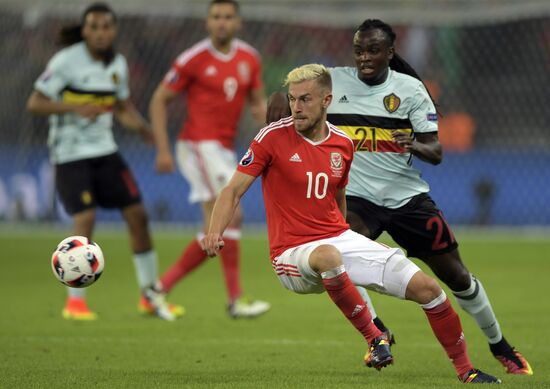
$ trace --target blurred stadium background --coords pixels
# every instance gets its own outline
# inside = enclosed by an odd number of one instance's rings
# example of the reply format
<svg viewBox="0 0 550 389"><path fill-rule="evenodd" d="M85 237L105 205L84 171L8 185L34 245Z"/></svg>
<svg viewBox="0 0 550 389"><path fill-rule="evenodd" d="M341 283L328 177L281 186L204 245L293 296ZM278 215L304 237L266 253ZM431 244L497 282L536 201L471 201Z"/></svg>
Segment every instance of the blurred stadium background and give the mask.
<svg viewBox="0 0 550 389"><path fill-rule="evenodd" d="M432 187L432 193L452 224L502 226L550 226L550 111L547 107L550 81L550 2L534 0L514 1L457 0L453 1L260 1L242 0L244 27L240 36L258 49L263 57L264 77L267 94L279 89L284 76L292 67L309 62L352 66L351 38L355 28L366 18L379 18L393 25L397 33L397 51L413 65L436 97L442 113L440 137L446 151L443 165L432 167L415 161ZM54 196L52 172L48 163L46 146L47 120L32 117L23 109L34 82L56 50L55 37L61 25L76 23L87 1L11 1L1 0L0 5L0 81L3 86L0 90L0 219L6 224L15 221L68 222ZM127 57L131 71L132 99L144 114L154 89L178 53L205 36L204 22L208 1L145 0L118 0L112 4L120 19L117 47ZM153 221L193 225L199 221L199 210L187 204L187 187L180 175L157 176L153 168L154 150L141 144L137 137L120 129L116 134L123 153L134 169ZM260 189L257 184L244 200L246 219L253 223L264 223L264 215ZM257 130L245 114L238 143L239 152L245 149ZM174 103L170 120L171 133L174 138L185 114L182 103ZM102 221L120 221L117 212L100 213Z"/></svg>
<svg viewBox="0 0 550 389"><path fill-rule="evenodd" d="M117 212L101 212L97 238L107 258L107 273L89 292L89 304L101 314L97 323L76 323L60 319L64 290L50 274L49 255L55 244L70 232L70 223L54 197L53 178L46 151L47 120L28 115L23 108L37 78L57 49L54 38L62 25L76 23L88 0L0 0L0 240L1 254L0 289L6 297L0 316L0 388L73 388L88 383L96 388L358 388L446 388L460 385L442 351L438 349L421 312L414 305L372 294L377 310L397 335L396 366L379 374L361 367L364 345L325 296L298 297L282 289L267 263L267 244L264 230L243 236L242 277L246 292L272 303L272 312L256 321L233 321L225 315L222 277L218 261L210 261L172 292L171 301L184 304L189 314L173 325L157 320L138 319L135 305L139 296L129 265L130 254ZM366 18L379 18L395 26L398 50L428 83L443 112L440 135L445 151L444 162L437 168L415 161L432 187L432 194L452 224L464 226L459 236L461 251L470 269L482 278L507 337L527 356L536 373L533 377L505 377L499 364L489 355L483 335L465 312L460 312L472 359L514 388L550 388L550 349L543 344L550 326L548 272L550 253L550 110L550 0L431 0L329 1L241 0L244 28L240 35L262 53L267 94L279 89L285 73L295 66L315 61L330 65L352 65L351 39L355 28ZM205 36L204 21L208 0L111 0L120 20L119 49L127 57L131 71L132 99L145 114L151 94L177 54ZM154 151L130 133L117 128L116 137L139 182L151 217L157 223L153 231L162 269L167 268L193 234L182 226L196 227L200 210L187 204L187 185L180 175L156 176L153 167ZM248 225L265 224L260 187L257 183L243 201ZM242 153L257 131L247 113L243 117L238 147ZM186 110L176 102L170 116L171 135L175 137Z"/></svg>

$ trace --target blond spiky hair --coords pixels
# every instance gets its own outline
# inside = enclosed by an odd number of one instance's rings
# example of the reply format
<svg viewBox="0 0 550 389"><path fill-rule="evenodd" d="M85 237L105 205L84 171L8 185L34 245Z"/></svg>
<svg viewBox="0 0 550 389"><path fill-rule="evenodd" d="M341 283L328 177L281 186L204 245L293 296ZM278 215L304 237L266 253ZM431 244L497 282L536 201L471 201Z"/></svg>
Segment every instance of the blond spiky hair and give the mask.
<svg viewBox="0 0 550 389"><path fill-rule="evenodd" d="M291 83L299 83L305 81L313 80L317 80L318 84L323 87L331 91L332 89L332 83L330 73L328 69L324 65L318 64L308 64L301 66L294 69L288 73L283 86L287 86Z"/></svg>

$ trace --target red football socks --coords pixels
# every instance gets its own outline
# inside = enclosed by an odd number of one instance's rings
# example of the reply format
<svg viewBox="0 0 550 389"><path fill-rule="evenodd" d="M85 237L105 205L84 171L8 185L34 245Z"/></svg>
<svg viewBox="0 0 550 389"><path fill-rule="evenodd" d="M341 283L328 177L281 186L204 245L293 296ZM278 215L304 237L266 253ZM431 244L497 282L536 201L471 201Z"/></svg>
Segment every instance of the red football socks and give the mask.
<svg viewBox="0 0 550 389"><path fill-rule="evenodd" d="M345 271L340 274L331 278L323 278L323 283L330 297L346 317L353 325L364 337L370 344L373 339L383 334L374 324L368 308L354 285L351 281L347 273Z"/></svg>
<svg viewBox="0 0 550 389"><path fill-rule="evenodd" d="M176 283L201 264L207 259L206 253L202 249L198 241L195 238L186 248L181 255L178 261L169 268L160 279L163 291L167 292L171 290Z"/></svg>
<svg viewBox="0 0 550 389"><path fill-rule="evenodd" d="M221 261L225 279L229 302L232 303L241 295L241 291L239 275L240 240L224 238L224 248L220 251Z"/></svg>
<svg viewBox="0 0 550 389"><path fill-rule="evenodd" d="M163 291L168 292L173 288L175 284L200 265L207 259L206 253L202 249L198 241L195 239L186 247L178 261L169 268L160 279ZM240 249L239 240L224 238L225 246L220 252L222 267L224 274L228 295L229 301L232 302L238 298L241 294L239 274L239 261Z"/></svg>
<svg viewBox="0 0 550 389"><path fill-rule="evenodd" d="M459 317L452 307L447 298L443 303L432 309L424 309L433 331L440 343L442 345L455 368L460 378L470 370L474 368L468 356L466 349L466 344Z"/></svg>

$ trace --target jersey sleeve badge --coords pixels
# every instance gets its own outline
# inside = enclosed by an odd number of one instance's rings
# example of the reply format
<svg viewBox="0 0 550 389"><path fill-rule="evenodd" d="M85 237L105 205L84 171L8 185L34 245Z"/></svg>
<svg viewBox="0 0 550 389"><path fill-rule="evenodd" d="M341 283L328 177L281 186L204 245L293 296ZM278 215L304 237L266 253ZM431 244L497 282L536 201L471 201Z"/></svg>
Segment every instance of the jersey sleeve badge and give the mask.
<svg viewBox="0 0 550 389"><path fill-rule="evenodd" d="M179 79L179 75L174 69L170 69L170 70L166 75L164 79L165 82L169 84L175 84Z"/></svg>
<svg viewBox="0 0 550 389"><path fill-rule="evenodd" d="M254 158L254 153L252 149L248 148L247 152L244 155L241 160L239 164L242 166L247 166L251 164L253 162Z"/></svg>
<svg viewBox="0 0 550 389"><path fill-rule="evenodd" d="M50 78L52 75L52 71L50 70L46 70L40 75L39 80L39 81L43 82L47 82Z"/></svg>

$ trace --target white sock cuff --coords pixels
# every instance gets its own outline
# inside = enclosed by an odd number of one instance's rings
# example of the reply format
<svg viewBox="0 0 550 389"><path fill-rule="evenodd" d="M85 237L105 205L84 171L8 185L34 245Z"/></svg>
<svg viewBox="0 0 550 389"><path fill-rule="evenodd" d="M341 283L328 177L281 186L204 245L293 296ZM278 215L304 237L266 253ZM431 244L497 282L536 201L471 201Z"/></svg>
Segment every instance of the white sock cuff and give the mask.
<svg viewBox="0 0 550 389"><path fill-rule="evenodd" d="M235 240L240 240L242 236L242 233L240 229L230 229L232 228L225 230L222 236L225 238ZM205 237L205 233L203 232L198 232L196 236L197 241L199 242Z"/></svg>
<svg viewBox="0 0 550 389"><path fill-rule="evenodd" d="M345 272L345 268L344 265L341 265L335 268L321 273L321 277L324 279L329 279L334 278Z"/></svg>
<svg viewBox="0 0 550 389"><path fill-rule="evenodd" d="M377 318L377 314L374 308L373 304L367 291L364 287L356 285L356 288L367 305L370 312L373 320Z"/></svg>
<svg viewBox="0 0 550 389"><path fill-rule="evenodd" d="M453 295L454 295L459 298L470 299L468 300L475 298L479 292L479 285L477 280L471 273L470 276L471 282L468 289L461 291L452 291Z"/></svg>
<svg viewBox="0 0 550 389"><path fill-rule="evenodd" d="M148 251L140 253L134 253L133 257L136 273L136 275L140 288L144 288L153 285L157 281L158 275L158 261L156 251L152 249Z"/></svg>
<svg viewBox="0 0 550 389"><path fill-rule="evenodd" d="M67 287L68 295L69 297L78 298L84 298L86 295L86 289L84 288L77 288Z"/></svg>
<svg viewBox="0 0 550 389"><path fill-rule="evenodd" d="M447 299L446 293L443 290L440 295L430 302L426 304L421 304L421 307L425 310L430 310L440 305L446 301Z"/></svg>
<svg viewBox="0 0 550 389"><path fill-rule="evenodd" d="M223 234L223 237L234 240L238 240L241 238L242 234L241 230L236 228L229 228L228 230L227 228Z"/></svg>

